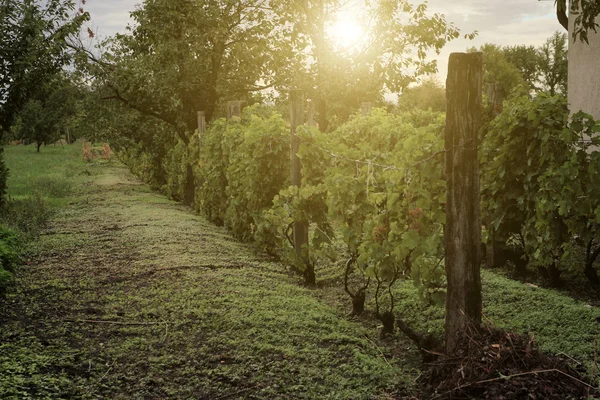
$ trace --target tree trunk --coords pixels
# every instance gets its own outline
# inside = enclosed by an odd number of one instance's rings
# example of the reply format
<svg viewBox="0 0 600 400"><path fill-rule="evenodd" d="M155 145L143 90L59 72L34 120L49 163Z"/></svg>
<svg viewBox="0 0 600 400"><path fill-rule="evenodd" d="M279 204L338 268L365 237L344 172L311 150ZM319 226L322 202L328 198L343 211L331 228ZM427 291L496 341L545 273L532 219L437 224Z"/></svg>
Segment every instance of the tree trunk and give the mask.
<svg viewBox="0 0 600 400"><path fill-rule="evenodd" d="M192 167L188 162L186 173L186 181L184 193L183 203L189 206L193 205L195 197L195 181Z"/></svg>
<svg viewBox="0 0 600 400"><path fill-rule="evenodd" d="M381 332L382 336L394 334L395 317L392 311L386 311L381 314L378 314L377 317L382 323L383 327Z"/></svg>
<svg viewBox="0 0 600 400"><path fill-rule="evenodd" d="M365 304L366 296L365 290L361 289L359 289L355 295L351 296L353 309L352 310L352 315L359 315L363 313L365 308Z"/></svg>
<svg viewBox="0 0 600 400"><path fill-rule="evenodd" d="M480 324L482 307L480 268L481 256L481 231L478 158L478 135L481 123L483 60L482 53L454 53L450 55L447 83L447 108L445 138L447 192L445 238L445 263L448 285L446 300L445 336L446 342L446 353L451 354L456 352L458 345L463 338L465 326L470 323Z"/></svg>
<svg viewBox="0 0 600 400"><path fill-rule="evenodd" d="M584 273L588 279L593 288L596 292L600 292L600 279L596 270L593 265L597 258L600 254L600 246L592 251L594 241L593 239L588 242L586 253L586 258L585 262Z"/></svg>
<svg viewBox="0 0 600 400"><path fill-rule="evenodd" d="M37 144L37 150L38 154L40 152L40 148L42 144L43 143L39 141L35 144Z"/></svg>

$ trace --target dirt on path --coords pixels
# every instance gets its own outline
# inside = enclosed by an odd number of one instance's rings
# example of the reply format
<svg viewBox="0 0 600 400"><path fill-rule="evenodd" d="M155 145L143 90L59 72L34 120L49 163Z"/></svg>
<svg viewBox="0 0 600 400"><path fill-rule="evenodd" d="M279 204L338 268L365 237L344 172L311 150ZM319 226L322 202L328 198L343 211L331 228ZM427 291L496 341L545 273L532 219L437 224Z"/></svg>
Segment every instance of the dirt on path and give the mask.
<svg viewBox="0 0 600 400"><path fill-rule="evenodd" d="M400 359L388 360L374 341L375 332L345 318L341 312L321 303L310 289L300 287L283 266L255 256L247 246L234 241L225 231L210 224L181 205L153 192L117 163L95 167L73 203L59 212L43 235L27 265L20 269L15 285L0 305L0 399L347 399L396 398L408 387L412 377Z"/></svg>

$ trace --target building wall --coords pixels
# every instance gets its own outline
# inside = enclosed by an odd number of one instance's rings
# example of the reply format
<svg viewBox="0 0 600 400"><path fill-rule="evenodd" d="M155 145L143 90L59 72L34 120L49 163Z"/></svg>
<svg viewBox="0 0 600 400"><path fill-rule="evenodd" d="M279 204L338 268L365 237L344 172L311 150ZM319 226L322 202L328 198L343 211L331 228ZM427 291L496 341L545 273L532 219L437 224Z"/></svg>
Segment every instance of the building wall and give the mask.
<svg viewBox="0 0 600 400"><path fill-rule="evenodd" d="M572 35L574 20L574 16L570 16L569 21L569 48L568 95L571 111L576 112L582 110L592 115L597 119L600 119L600 28L595 34L592 30L588 32L589 45L579 40L573 42ZM600 15L597 20L600 24Z"/></svg>

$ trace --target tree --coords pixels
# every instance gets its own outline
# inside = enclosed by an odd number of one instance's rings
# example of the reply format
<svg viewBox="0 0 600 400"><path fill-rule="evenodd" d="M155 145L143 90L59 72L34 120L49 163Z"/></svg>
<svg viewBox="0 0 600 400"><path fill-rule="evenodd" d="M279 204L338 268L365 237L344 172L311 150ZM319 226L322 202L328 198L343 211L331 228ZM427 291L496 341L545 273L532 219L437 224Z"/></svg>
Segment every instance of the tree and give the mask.
<svg viewBox="0 0 600 400"><path fill-rule="evenodd" d="M533 91L537 89L539 84L540 66L540 55L538 50L535 46L518 45L514 46L507 46L502 48L505 58L520 71L521 76L529 91Z"/></svg>
<svg viewBox="0 0 600 400"><path fill-rule="evenodd" d="M80 27L89 17L88 13L75 12L75 3L70 0L50 0L46 1L30 0L3 0L0 4L0 72L0 136L10 128L15 118L28 101L37 94L41 85L71 61L71 57L67 49L67 41L79 31Z"/></svg>
<svg viewBox="0 0 600 400"><path fill-rule="evenodd" d="M382 100L384 92L400 93L421 76L438 71L436 61L427 56L429 52L439 52L447 42L459 36L459 30L441 14L428 12L426 3L414 7L408 0L398 0L382 2L367 2L364 20L370 22L362 27L364 35L354 46L347 48L337 47L327 35L327 25L335 16L339 6L338 2L316 1L292 2L299 5L291 8L290 20L295 21L295 29L298 33L298 46L307 48L309 52L304 64L309 66L300 77L299 81L307 96L318 101L319 127L322 131L329 131L329 121L337 117L343 121L365 101L377 102Z"/></svg>
<svg viewBox="0 0 600 400"><path fill-rule="evenodd" d="M220 101L233 97L243 99L253 92L272 87L282 82L284 67L294 63L286 38L292 34L283 22L263 0L246 0L238 2L171 0L147 0L131 14L135 24L129 27L129 34L119 34L105 43L104 55L99 59L88 53L93 64L87 66L97 78L105 100L115 100L135 111L170 125L178 137L187 143L191 132L197 127L196 111L205 110L207 122L213 119Z"/></svg>
<svg viewBox="0 0 600 400"><path fill-rule="evenodd" d="M41 145L57 141L60 137L69 120L77 113L78 101L80 101L80 89L72 83L73 77L65 74L58 74L51 80L38 89L38 95L30 99L24 106L18 116L18 122L15 126L15 133L19 139L24 139L30 142L36 142L39 153Z"/></svg>
<svg viewBox="0 0 600 400"><path fill-rule="evenodd" d="M407 88L403 91L398 100L398 108L401 110L408 111L416 109L426 110L431 109L432 111L445 112L446 108L446 93L444 87L434 78L425 79L425 80L418 85Z"/></svg>
<svg viewBox="0 0 600 400"><path fill-rule="evenodd" d="M556 32L541 47L519 45L502 47L492 44L486 44L480 47L479 51L483 52L485 67L484 86L494 84L507 97L513 90L522 85L524 89L520 90L520 94L548 91L553 95L557 93L566 93L568 77L568 62L567 35ZM473 47L470 51L476 51Z"/></svg>
<svg viewBox="0 0 600 400"><path fill-rule="evenodd" d="M478 49L474 48L469 49L469 53L478 51L483 53L484 65L484 77L483 84L484 90L488 85L497 84L505 94L509 94L511 91L524 83L521 73L517 67L508 60L502 48L498 45L487 43L482 46Z"/></svg>
<svg viewBox="0 0 600 400"><path fill-rule="evenodd" d="M539 65L541 90L547 91L552 95L559 93L567 93L568 73L568 62L567 57L568 53L567 42L567 35L563 33L555 32L539 50Z"/></svg>

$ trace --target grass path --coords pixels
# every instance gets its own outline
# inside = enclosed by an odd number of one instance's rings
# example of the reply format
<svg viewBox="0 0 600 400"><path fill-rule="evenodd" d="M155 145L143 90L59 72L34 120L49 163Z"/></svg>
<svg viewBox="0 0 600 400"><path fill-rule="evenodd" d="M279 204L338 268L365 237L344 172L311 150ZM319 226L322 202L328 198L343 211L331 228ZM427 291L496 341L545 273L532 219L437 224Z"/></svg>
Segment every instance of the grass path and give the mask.
<svg viewBox="0 0 600 400"><path fill-rule="evenodd" d="M81 189L55 216L6 299L0 302L0 399L347 399L396 398L398 391L406 391L413 376L405 358L386 359L376 341L376 331L346 319L341 312L324 304L308 289L298 286L281 265L259 259L246 247L180 205L150 191L117 162L87 167L87 173L74 175Z"/></svg>

